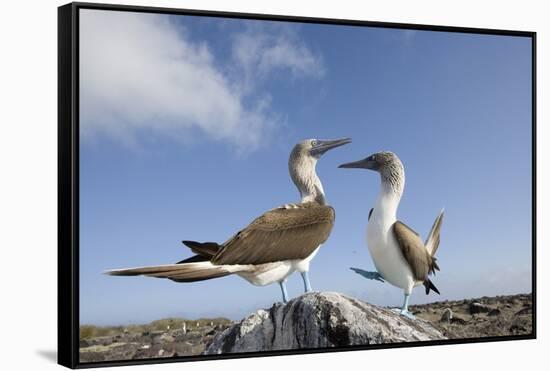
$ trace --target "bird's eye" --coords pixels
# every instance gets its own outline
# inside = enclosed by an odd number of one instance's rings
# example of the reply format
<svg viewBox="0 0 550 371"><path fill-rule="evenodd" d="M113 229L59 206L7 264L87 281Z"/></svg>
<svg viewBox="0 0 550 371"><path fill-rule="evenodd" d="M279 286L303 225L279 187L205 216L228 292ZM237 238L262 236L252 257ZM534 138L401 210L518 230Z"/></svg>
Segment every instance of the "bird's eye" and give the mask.
<svg viewBox="0 0 550 371"><path fill-rule="evenodd" d="M374 155L372 155L371 158L372 161L376 161L376 156Z"/></svg>
<svg viewBox="0 0 550 371"><path fill-rule="evenodd" d="M318 140L315 139L311 141L311 146L313 147L317 145L318 144Z"/></svg>

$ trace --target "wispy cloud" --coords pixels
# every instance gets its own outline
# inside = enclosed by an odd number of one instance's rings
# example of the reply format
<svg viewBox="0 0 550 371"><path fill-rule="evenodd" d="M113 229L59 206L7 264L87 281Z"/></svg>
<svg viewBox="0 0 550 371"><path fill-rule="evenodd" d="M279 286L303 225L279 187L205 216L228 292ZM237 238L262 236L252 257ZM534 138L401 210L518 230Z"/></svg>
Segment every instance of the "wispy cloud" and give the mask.
<svg viewBox="0 0 550 371"><path fill-rule="evenodd" d="M245 91L261 82L273 73L289 73L293 79L305 78L319 78L326 74L321 55L315 55L303 42L291 28L277 23L262 23L256 21L248 24L245 30L233 35L232 50L232 58L234 66L240 69Z"/></svg>
<svg viewBox="0 0 550 371"><path fill-rule="evenodd" d="M260 30L253 32L247 29L232 35L232 57L227 61L218 61L206 42L192 39L165 16L112 11L82 10L80 35L81 127L83 139L99 134L109 136L127 143L139 142L139 132L186 139L195 129L212 139L227 142L241 150L254 150L259 144L263 134L276 126L278 114L271 109L271 95L259 90L262 82L275 72L291 78L307 78L323 76L322 63L294 33L280 29L273 33Z"/></svg>

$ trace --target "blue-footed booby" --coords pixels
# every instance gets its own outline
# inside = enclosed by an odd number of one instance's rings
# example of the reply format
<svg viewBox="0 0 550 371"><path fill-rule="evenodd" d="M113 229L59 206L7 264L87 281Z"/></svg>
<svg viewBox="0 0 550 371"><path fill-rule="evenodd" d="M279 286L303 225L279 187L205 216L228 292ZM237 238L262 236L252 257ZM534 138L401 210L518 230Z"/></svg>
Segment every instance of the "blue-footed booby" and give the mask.
<svg viewBox="0 0 550 371"><path fill-rule="evenodd" d="M282 292L283 301L287 302L286 280L294 271L301 272L305 292L312 291L308 274L310 262L316 254L319 248L328 238L333 226L335 217L334 209L326 203L323 186L316 172L316 165L319 158L329 150L352 142L349 138L333 140L307 139L296 144L291 153L288 163L290 175L301 196L301 202L287 204L268 211L254 220L250 224L223 243L208 242L182 241L197 255L173 264L113 270L105 272L110 275L125 276L141 275L168 279L178 282L191 282L211 279L236 274L255 285L262 286L278 282Z"/></svg>
<svg viewBox="0 0 550 371"><path fill-rule="evenodd" d="M404 301L399 313L410 318L414 318L413 314L408 310L409 298L413 288L421 284L425 285L426 295L432 290L439 294L439 291L431 281L428 275L435 274L435 270L439 270L435 256L440 240L440 229L442 224L444 211L442 210L436 219L425 243L416 232L397 219L397 211L404 188L405 182L405 173L401 160L393 152L379 152L359 161L343 164L338 167L343 168L363 168L379 172L381 179L381 189L374 207L369 213L367 228L367 242L370 253L377 271L371 272L356 268L350 268L355 272L366 278L383 282L387 281L391 284L404 290Z"/></svg>

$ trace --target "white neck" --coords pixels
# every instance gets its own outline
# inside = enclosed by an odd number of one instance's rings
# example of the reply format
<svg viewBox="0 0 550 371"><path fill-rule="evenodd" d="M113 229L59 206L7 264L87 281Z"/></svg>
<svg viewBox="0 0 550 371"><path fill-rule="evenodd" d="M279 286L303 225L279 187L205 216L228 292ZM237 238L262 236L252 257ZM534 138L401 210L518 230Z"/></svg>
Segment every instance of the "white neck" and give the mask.
<svg viewBox="0 0 550 371"><path fill-rule="evenodd" d="M389 227L397 220L397 211L403 191L404 183L404 178L403 183L396 190L389 182L382 180L380 192L375 204L373 214L371 217L376 220L381 221Z"/></svg>
<svg viewBox="0 0 550 371"><path fill-rule="evenodd" d="M385 220L393 222L397 221L397 210L401 198L401 194L394 192L389 186L382 185L381 189L375 204L373 213L375 213L380 217Z"/></svg>

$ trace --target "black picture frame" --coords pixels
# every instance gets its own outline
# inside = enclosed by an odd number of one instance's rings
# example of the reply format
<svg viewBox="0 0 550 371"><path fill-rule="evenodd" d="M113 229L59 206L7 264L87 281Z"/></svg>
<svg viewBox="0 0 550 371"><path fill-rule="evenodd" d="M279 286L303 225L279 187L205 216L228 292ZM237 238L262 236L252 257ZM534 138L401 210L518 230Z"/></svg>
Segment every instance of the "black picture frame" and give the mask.
<svg viewBox="0 0 550 371"><path fill-rule="evenodd" d="M58 7L58 363L69 368L81 368L210 360L312 353L441 345L536 339L536 247L537 243L536 222L536 160L536 32L413 24L379 22L356 20L321 18L181 9L76 2ZM89 9L170 14L292 22L376 27L449 32L515 36L530 38L532 43L532 158L532 270L533 330L531 334L500 337L490 337L369 345L344 347L289 350L270 352L262 352L179 357L154 359L127 360L87 363L79 363L79 103L79 9Z"/></svg>

